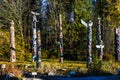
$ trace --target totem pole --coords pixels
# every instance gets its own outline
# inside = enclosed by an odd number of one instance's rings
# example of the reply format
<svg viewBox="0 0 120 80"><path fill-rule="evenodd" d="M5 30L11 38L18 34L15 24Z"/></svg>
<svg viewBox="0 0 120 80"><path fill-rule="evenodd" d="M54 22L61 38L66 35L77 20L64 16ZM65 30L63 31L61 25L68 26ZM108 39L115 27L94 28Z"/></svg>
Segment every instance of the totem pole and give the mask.
<svg viewBox="0 0 120 80"><path fill-rule="evenodd" d="M59 33L59 40L60 52L60 62L63 63L64 56L63 49L63 37L62 26L62 22L61 9L60 10L61 6L61 0L58 0L58 21Z"/></svg>
<svg viewBox="0 0 120 80"><path fill-rule="evenodd" d="M59 42L60 46L60 53L61 59L60 57L60 62L63 63L64 54L63 53L63 39L62 26L62 17L60 13L59 16L59 31L60 31L59 35L60 39L60 44Z"/></svg>
<svg viewBox="0 0 120 80"><path fill-rule="evenodd" d="M120 61L120 28L116 28L115 31L115 48L116 60L119 61Z"/></svg>
<svg viewBox="0 0 120 80"><path fill-rule="evenodd" d="M84 22L81 18L81 22L87 29L88 36L87 37L88 41L87 46L88 49L87 54L88 59L87 62L87 67L91 67L90 66L92 62L92 56L91 52L92 48L92 28L93 22L91 21L87 22L89 23Z"/></svg>
<svg viewBox="0 0 120 80"><path fill-rule="evenodd" d="M32 15L33 13L33 17L32 26L33 34L32 47L32 61L34 62L37 57L36 53L37 55L37 36L36 32L37 34L36 29L36 22L38 22L36 16L41 14L35 12L31 12Z"/></svg>
<svg viewBox="0 0 120 80"><path fill-rule="evenodd" d="M71 10L69 16L69 22L72 22L70 23L74 22L75 14L74 13L74 9L73 11L74 7L74 0L71 0L70 2Z"/></svg>
<svg viewBox="0 0 120 80"><path fill-rule="evenodd" d="M98 53L101 61L103 58L103 50L104 46L103 44L102 46L103 42L101 38L101 18L98 18L98 24L97 29L97 33L98 45L96 45L96 48L98 49Z"/></svg>
<svg viewBox="0 0 120 80"><path fill-rule="evenodd" d="M38 69L41 65L41 39L40 30L38 30L37 35L37 67Z"/></svg>
<svg viewBox="0 0 120 80"><path fill-rule="evenodd" d="M14 26L14 21L12 19L10 30L10 56L11 54L10 58L10 62L15 62L16 60L15 47L15 39Z"/></svg>

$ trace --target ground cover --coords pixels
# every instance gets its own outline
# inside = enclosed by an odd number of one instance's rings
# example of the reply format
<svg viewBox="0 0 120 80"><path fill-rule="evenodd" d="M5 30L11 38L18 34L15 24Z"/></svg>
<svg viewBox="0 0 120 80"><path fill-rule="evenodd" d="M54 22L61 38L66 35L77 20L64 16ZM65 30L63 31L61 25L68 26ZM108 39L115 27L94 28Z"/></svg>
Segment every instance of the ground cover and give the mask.
<svg viewBox="0 0 120 80"><path fill-rule="evenodd" d="M117 69L119 69L120 68L120 64L119 62L107 61L103 61L101 64L97 63L98 62L92 64L90 68L87 68L86 66L86 62L82 61L64 61L64 63L60 63L59 60L43 60L41 64L41 66L38 70L36 67L36 63L34 62L17 62L13 63L9 62L0 62L0 65L5 64L6 64L6 66L4 70L4 72L2 68L0 69L0 73L1 75L9 73L13 73L16 77L20 78L25 76L24 73L28 73L35 72L40 73L38 74L45 76L43 75L49 76L49 74L52 75L57 75L65 77L67 76L68 77L71 72L76 74L74 74L69 77L77 77L92 76L105 76L116 75L118 74Z"/></svg>

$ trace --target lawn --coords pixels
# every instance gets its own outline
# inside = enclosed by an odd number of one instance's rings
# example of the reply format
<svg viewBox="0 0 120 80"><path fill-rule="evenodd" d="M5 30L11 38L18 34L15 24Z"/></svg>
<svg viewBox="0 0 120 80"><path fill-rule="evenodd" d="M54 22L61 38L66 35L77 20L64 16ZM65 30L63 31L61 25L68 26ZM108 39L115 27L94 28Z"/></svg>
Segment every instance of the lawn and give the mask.
<svg viewBox="0 0 120 80"><path fill-rule="evenodd" d="M9 62L0 62L0 65L5 64L6 64L5 73L9 73L10 72L16 75L16 76L21 77L23 72L33 72L35 71L41 74L43 74L47 73L51 71L57 74L58 73L63 76L64 75L66 75L69 71L73 70L79 74L79 75L84 76L88 76L93 75L91 76L107 75L113 75L117 74L117 69L120 68L120 63L118 62L107 61L103 61L101 65L93 63L92 66L93 67L87 68L86 67L86 62L82 61L64 61L64 63L60 63L59 60L43 60L41 64L41 66L38 70L36 67L36 63L34 62L17 62L13 63ZM1 68L0 70L1 74L3 72Z"/></svg>

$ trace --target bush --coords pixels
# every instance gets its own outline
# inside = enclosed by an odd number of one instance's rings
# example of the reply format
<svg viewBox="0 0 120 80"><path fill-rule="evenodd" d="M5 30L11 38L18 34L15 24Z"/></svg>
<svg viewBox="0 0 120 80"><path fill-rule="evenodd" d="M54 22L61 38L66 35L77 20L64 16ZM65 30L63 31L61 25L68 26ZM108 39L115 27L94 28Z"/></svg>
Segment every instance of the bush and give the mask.
<svg viewBox="0 0 120 80"><path fill-rule="evenodd" d="M24 61L28 61L31 62L32 60L32 54L28 52L29 53L25 53L24 56Z"/></svg>
<svg viewBox="0 0 120 80"><path fill-rule="evenodd" d="M6 64L5 73L6 74L11 73L15 75L14 77L16 77L20 78L22 75L22 71L14 66L14 64Z"/></svg>
<svg viewBox="0 0 120 80"><path fill-rule="evenodd" d="M88 74L89 74L92 75L90 74L95 75L99 75L99 72L101 75L102 68L101 70L102 66L102 61L95 56L93 59L93 61L89 68L88 69Z"/></svg>
<svg viewBox="0 0 120 80"><path fill-rule="evenodd" d="M49 52L46 50L42 50L42 54L41 52L42 55L41 55L43 59L47 59L48 57Z"/></svg>
<svg viewBox="0 0 120 80"><path fill-rule="evenodd" d="M113 60L114 59L113 54L107 53L106 52L103 56L103 60L110 61L108 60Z"/></svg>
<svg viewBox="0 0 120 80"><path fill-rule="evenodd" d="M0 30L0 60L7 60L9 58L10 54L9 55L10 52L10 48L9 50L10 42L9 44L10 41L9 36L9 32L8 31Z"/></svg>

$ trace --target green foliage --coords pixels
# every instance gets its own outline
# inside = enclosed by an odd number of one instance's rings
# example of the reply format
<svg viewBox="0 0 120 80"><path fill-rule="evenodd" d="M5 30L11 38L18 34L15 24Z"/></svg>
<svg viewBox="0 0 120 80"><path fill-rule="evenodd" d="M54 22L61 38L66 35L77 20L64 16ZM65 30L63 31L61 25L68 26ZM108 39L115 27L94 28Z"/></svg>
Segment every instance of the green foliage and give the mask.
<svg viewBox="0 0 120 80"><path fill-rule="evenodd" d="M104 72L115 74L117 74L116 70L120 67L120 63L119 62L109 61L104 61L102 66L102 70L104 70Z"/></svg>
<svg viewBox="0 0 120 80"><path fill-rule="evenodd" d="M18 1L11 0L13 1L5 0L1 2L0 5L0 14L1 20L0 18L1 26L1 31L2 29L5 33L7 31L8 34L6 35L9 35L9 31L10 23L12 20L15 22L15 27L14 25L15 29L15 38L16 44L15 42L16 46L16 51L20 51L15 53L20 53L24 51L23 46L24 46L23 35L22 20L22 10L23 12L22 7L22 3L23 5L22 0L16 0ZM10 45L5 46L3 43L2 47L3 45L5 47L4 51L2 49L3 52L1 53L5 54L5 55L8 59L10 57L9 52L10 54L9 49L10 51L9 46ZM10 39L6 38L7 44L10 44ZM8 51L7 54L5 52Z"/></svg>
<svg viewBox="0 0 120 80"><path fill-rule="evenodd" d="M42 60L42 64L40 69L39 67L38 71L35 67L35 63L27 62L20 62L12 63L12 64L9 62L0 62L0 66L2 64L6 64L5 72L8 73L6 72L11 72L20 77L22 73L20 72L22 71L26 71L30 72L32 71L36 71L42 74L46 74L44 73L51 71L55 71L57 73L61 73L59 74L65 73L62 75L66 75L65 74L69 72L67 71L73 70L82 75L78 75L80 76L89 76L87 75L91 76L89 75L96 76L94 75L98 76L102 75L103 76L116 74L116 70L120 67L120 63L119 62L109 61L104 61L101 63L100 64L100 60L96 58L93 60L94 62L91 67L92 68L87 69L86 66L86 62L78 61L64 61L64 63L59 63L59 60L52 60L46 59L48 60ZM64 71L60 70L62 69L67 69ZM0 69L0 72L2 72L2 69Z"/></svg>
<svg viewBox="0 0 120 80"><path fill-rule="evenodd" d="M18 56L16 56L18 60L22 60L23 62L24 58L25 50L25 44L31 44L30 43L30 38L27 38L29 40L26 40L26 37L26 36L30 37L28 33L29 33L31 32L27 31L27 28L28 28L29 31L30 29L27 27L26 26L30 25L28 23L25 22L30 21L31 21L32 20L28 20L29 15L31 11L29 11L31 10L27 8L29 8L35 3L33 2L37 3L36 2L35 0L31 2L32 1L26 0L27 1L20 0L14 1L16 0L8 1L10 0L5 0L1 2L0 5L0 24L1 22L0 27L1 25L0 30L1 31L4 33L7 33L7 36L3 35L1 35L1 37L4 37L0 39L1 43L0 46L3 46L0 48L0 52L1 56L4 56L9 60L10 55L9 52L10 54L9 50L10 50L9 48L10 40L8 36L9 36L9 29L11 20L13 20L15 23L15 40L16 44L15 42L16 54ZM3 43L4 39L8 39L4 41L7 41ZM33 6L34 8L35 10L35 5ZM27 48L31 46L30 45L26 48L29 49ZM29 4L30 4L30 6L26 5ZM29 52L29 50L26 50L27 51ZM26 43L25 42L25 41L28 42ZM28 22L30 23L32 22ZM27 24L29 25L25 25ZM32 9L33 11L33 8ZM28 16L25 16L26 15Z"/></svg>
<svg viewBox="0 0 120 80"><path fill-rule="evenodd" d="M113 54L109 53L104 53L103 59L107 61L113 61L115 59Z"/></svg>
<svg viewBox="0 0 120 80"><path fill-rule="evenodd" d="M32 60L32 54L28 52L24 53L24 61L27 61L31 62Z"/></svg>
<svg viewBox="0 0 120 80"><path fill-rule="evenodd" d="M87 46L86 48L87 44L87 29L80 23L80 19L82 19L86 20L86 23L89 18L90 20L92 16L91 13L91 2L87 1L85 1L75 0L74 3L73 8L72 5L69 5L73 2L64 3L62 4L67 6L67 12L66 10L65 13L63 14L63 33L64 37L63 35L64 39L64 49L65 59L74 60L86 60L86 50ZM74 11L75 15L75 21L72 23L68 23L66 19L64 17L68 17L65 15L69 15L72 10ZM66 8L65 6L65 11L66 9Z"/></svg>
<svg viewBox="0 0 120 80"><path fill-rule="evenodd" d="M42 58L45 59L49 58L48 54L50 53L46 50L42 50Z"/></svg>
<svg viewBox="0 0 120 80"><path fill-rule="evenodd" d="M91 70L96 70L94 71L98 70L101 70L102 65L102 61L95 56L93 59L93 62L90 67Z"/></svg>
<svg viewBox="0 0 120 80"><path fill-rule="evenodd" d="M115 49L114 46L114 28L119 27L120 25L120 17L117 15L120 15L119 11L120 12L119 8L120 8L119 4L120 0L112 1L114 0L98 0L95 6L95 9L93 11L94 18L93 18L95 23L94 25L95 27L98 26L98 22L97 24L96 21L98 16L101 17L101 21L102 27L101 25L102 34L101 32L103 42L105 46L104 51L104 53L109 53L109 55L107 54L105 54L106 59L107 58L111 58L112 60L112 56L115 56L113 55L115 50L113 49Z"/></svg>
<svg viewBox="0 0 120 80"><path fill-rule="evenodd" d="M0 60L7 60L8 62L10 54L8 53L10 53L9 50L9 44L10 46L9 41L9 32L7 31L2 31L0 28Z"/></svg>
<svg viewBox="0 0 120 80"><path fill-rule="evenodd" d="M92 0L70 0L64 1L59 4L57 0L47 0L50 4L50 9L47 14L45 19L46 21L44 25L43 26L41 16L38 16L38 19L37 28L41 30L42 51L42 58L58 58L60 57L59 48L59 43L58 45L59 39L59 29L57 20L58 20L59 9L60 7L60 12L62 15L63 38L63 48L65 59L72 60L86 60L87 54L87 29L80 23L80 19L82 19L86 22L90 19L94 21L93 33L93 37L92 52L96 54L96 50L95 46L97 41L96 40L96 34L97 18L99 15L102 19L102 39L105 45L104 49L105 53L110 53L110 55L105 54L104 57L105 60L109 60L113 59L114 49L114 33L113 28L118 27L120 26L120 10L119 3L120 5L120 0L115 1L111 0L98 0L97 4L95 6L94 10L92 9L91 4ZM32 1L28 0L22 1L24 0L16 0L18 1L12 0L13 1L7 0L3 0L0 4L0 59L3 60L9 60L10 55L9 48L10 41L9 38L9 29L11 20L14 20L15 24L15 40L17 60L24 61L31 61L31 53L30 55L32 48L31 50L32 34L32 26L31 21L32 23L32 18L31 11L36 11L40 12L41 6L40 8L38 0L34 0ZM74 22L70 22L68 21L69 17L71 11L74 11L75 15L75 20ZM96 59L98 62L92 63L98 67L99 67L99 61Z"/></svg>
<svg viewBox="0 0 120 80"><path fill-rule="evenodd" d="M111 60L111 59L106 61L102 61L96 57L93 58L93 63L91 65L88 69L88 74L91 75L97 75L95 76L101 75L105 75L103 76L107 75L111 75L116 74L116 71L119 67L119 62L115 62ZM106 57L106 59L107 59L107 58Z"/></svg>
<svg viewBox="0 0 120 80"><path fill-rule="evenodd" d="M106 64L102 63L104 62L102 61L96 57L95 58L94 56L93 61L91 65L88 69L88 75L92 75L97 76L102 75L106 76L104 75L110 75L114 73L107 72L109 71L102 67ZM111 71L110 68L109 70Z"/></svg>

